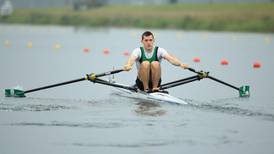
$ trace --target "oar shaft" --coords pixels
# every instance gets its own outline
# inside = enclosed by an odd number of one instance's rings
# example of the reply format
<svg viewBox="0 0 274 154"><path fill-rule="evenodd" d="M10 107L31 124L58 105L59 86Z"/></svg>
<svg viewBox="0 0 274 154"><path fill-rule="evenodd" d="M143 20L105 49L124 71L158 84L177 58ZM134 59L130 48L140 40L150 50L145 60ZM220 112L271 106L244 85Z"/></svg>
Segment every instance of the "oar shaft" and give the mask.
<svg viewBox="0 0 274 154"><path fill-rule="evenodd" d="M42 87L29 90L25 91L24 94L33 92L46 89L60 86L69 84L81 81L87 80L86 76L85 78L84 76L83 78L72 80L60 83L55 84ZM117 69L119 70L115 70L106 72L100 74L96 74L95 77L98 78L96 77L100 77L104 76L118 73L123 71L123 69Z"/></svg>
<svg viewBox="0 0 274 154"><path fill-rule="evenodd" d="M46 86L42 87L29 90L28 90L24 92L25 94L28 93L32 92L46 89L55 87L64 85L73 83L81 81L86 80L86 78L79 78L81 79L77 79L64 82L56 84Z"/></svg>
<svg viewBox="0 0 274 154"><path fill-rule="evenodd" d="M211 76L206 77L210 79L211 79L217 82L221 83L234 89L240 91L240 88L237 87L225 82Z"/></svg>
<svg viewBox="0 0 274 154"><path fill-rule="evenodd" d="M207 75L206 78L208 78L220 83L230 87L236 90L240 91L240 88L239 88L235 86L220 80L211 76ZM201 73L196 71L196 70L192 68L188 68L189 71L199 74L201 74Z"/></svg>
<svg viewBox="0 0 274 154"><path fill-rule="evenodd" d="M124 71L123 69L117 69L119 70L115 70L103 73L95 75L97 76L95 77L100 77L109 75L118 73Z"/></svg>

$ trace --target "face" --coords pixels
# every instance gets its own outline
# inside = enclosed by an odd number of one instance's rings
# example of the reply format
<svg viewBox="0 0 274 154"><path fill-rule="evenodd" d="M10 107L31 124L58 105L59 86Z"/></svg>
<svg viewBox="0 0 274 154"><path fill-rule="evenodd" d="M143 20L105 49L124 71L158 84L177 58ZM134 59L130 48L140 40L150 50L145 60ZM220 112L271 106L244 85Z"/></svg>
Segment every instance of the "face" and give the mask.
<svg viewBox="0 0 274 154"><path fill-rule="evenodd" d="M154 42L154 39L152 35L148 36L144 36L141 42L142 42L143 45L146 50L148 50L152 51Z"/></svg>

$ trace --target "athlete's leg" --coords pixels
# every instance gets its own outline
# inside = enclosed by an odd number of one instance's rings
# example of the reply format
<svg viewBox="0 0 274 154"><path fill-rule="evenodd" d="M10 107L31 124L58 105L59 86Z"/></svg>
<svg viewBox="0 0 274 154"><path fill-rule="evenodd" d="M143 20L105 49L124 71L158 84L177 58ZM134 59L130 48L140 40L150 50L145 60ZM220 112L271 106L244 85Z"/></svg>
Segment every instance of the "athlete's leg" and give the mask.
<svg viewBox="0 0 274 154"><path fill-rule="evenodd" d="M156 88L158 88L159 81L161 77L161 72L160 63L158 61L154 61L153 63L152 61L150 68L151 66L151 71L152 79L151 77L152 81L153 89Z"/></svg>
<svg viewBox="0 0 274 154"><path fill-rule="evenodd" d="M138 73L138 78L143 82L144 90L149 89L148 85L149 79L150 70L151 66L150 68L150 63L147 61L143 61L140 65Z"/></svg>

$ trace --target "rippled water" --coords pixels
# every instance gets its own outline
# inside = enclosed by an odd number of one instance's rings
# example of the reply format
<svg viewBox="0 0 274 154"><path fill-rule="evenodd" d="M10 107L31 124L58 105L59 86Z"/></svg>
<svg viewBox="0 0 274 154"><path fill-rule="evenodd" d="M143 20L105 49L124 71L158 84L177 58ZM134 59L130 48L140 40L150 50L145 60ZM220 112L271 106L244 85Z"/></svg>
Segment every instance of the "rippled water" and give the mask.
<svg viewBox="0 0 274 154"><path fill-rule="evenodd" d="M22 153L46 153L50 152L57 153L72 153L76 152L85 153L92 152L104 153L112 151L120 153L148 153L153 152L165 153L170 152L174 153L187 152L201 153L205 151L212 153L219 153L242 152L255 153L263 151L266 153L271 153L272 149L270 148L273 142L273 130L274 114L244 109L230 104L230 102L241 101L236 98L221 100L222 104L197 102L193 100L186 100L190 105L183 105L167 104L152 102L142 102L114 97L112 101L99 101L101 102L79 100L27 98L20 99L12 98L1 98L1 137L1 145L5 145L0 150L5 153L17 153L19 148ZM254 144L254 148L249 146Z"/></svg>
<svg viewBox="0 0 274 154"><path fill-rule="evenodd" d="M237 92L207 79L171 89L170 94L186 101L188 105L181 105L137 100L126 97L115 89L87 82L83 82L29 94L24 98L5 98L2 92L0 96L0 153L184 153L273 153L274 135L274 98L272 92L274 72L272 68L273 64L273 34L229 33L195 32L164 30L153 30L156 34L157 43L195 68L210 71L211 75L239 86L247 84L251 86L251 98L239 98ZM80 78L87 73L94 72L98 73L106 71L114 67L119 68L124 64L127 58L122 54L126 50L130 50L139 45L139 35L144 30L140 29L75 29L71 27L21 26L0 25L0 41L5 43L0 44L0 64L1 74L0 87L2 91L6 88L18 85L28 89L73 79ZM193 75L191 72L183 71L163 62L162 78L164 82ZM136 69L131 72L115 75L116 81L131 85L135 77ZM252 63L259 59L264 66L260 69L252 69ZM227 66L220 66L219 62L225 56L231 63ZM196 56L201 57L202 63L198 64L191 61ZM104 48L110 48L110 54L106 56L102 52ZM30 41L34 44L32 48L27 48L26 43ZM60 49L53 48L56 43L63 45ZM83 48L90 48L90 53L84 53ZM6 45L8 40L11 45Z"/></svg>

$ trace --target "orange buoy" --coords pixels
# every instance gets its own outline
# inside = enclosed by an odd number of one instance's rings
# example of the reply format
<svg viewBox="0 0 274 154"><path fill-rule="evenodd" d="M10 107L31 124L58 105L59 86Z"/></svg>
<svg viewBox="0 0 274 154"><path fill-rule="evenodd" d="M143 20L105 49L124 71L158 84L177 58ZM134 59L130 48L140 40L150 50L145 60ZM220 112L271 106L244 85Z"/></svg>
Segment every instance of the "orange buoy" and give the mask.
<svg viewBox="0 0 274 154"><path fill-rule="evenodd" d="M194 62L199 63L200 62L200 58L199 57L195 57L193 60Z"/></svg>
<svg viewBox="0 0 274 154"><path fill-rule="evenodd" d="M228 60L224 59L221 60L221 65L228 65L229 64Z"/></svg>
<svg viewBox="0 0 274 154"><path fill-rule="evenodd" d="M89 48L85 48L84 47L83 52L87 53L91 50Z"/></svg>
<svg viewBox="0 0 274 154"><path fill-rule="evenodd" d="M128 57L129 55L130 57L130 52L129 51L125 51L123 54L123 55Z"/></svg>
<svg viewBox="0 0 274 154"><path fill-rule="evenodd" d="M253 65L253 68L260 68L261 67L261 63L257 61L257 63L256 61Z"/></svg>
<svg viewBox="0 0 274 154"><path fill-rule="evenodd" d="M104 54L107 55L109 54L109 49L107 48L106 47L103 51Z"/></svg>

